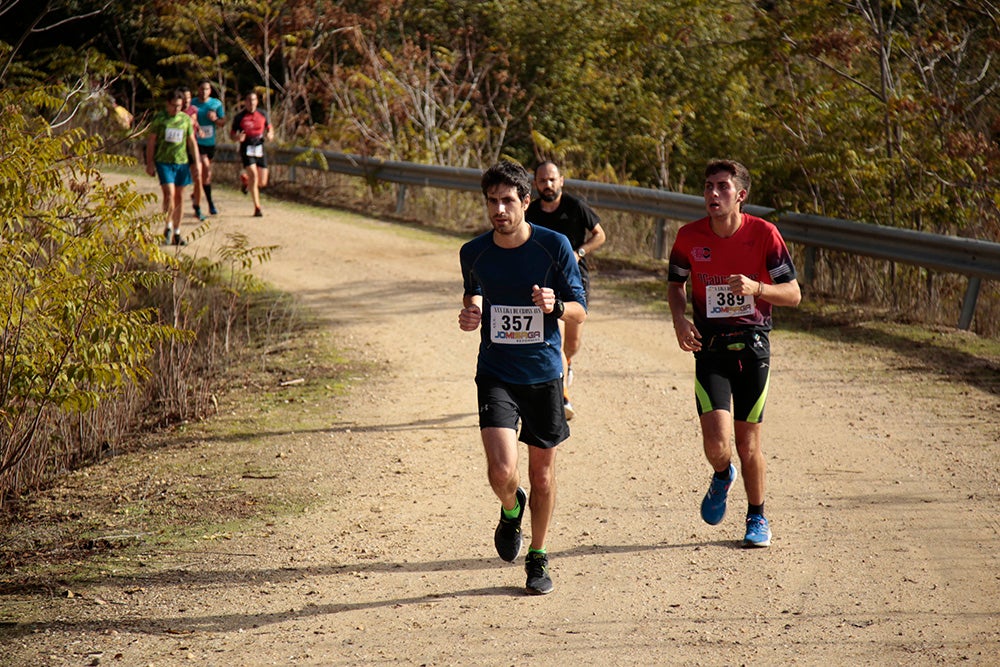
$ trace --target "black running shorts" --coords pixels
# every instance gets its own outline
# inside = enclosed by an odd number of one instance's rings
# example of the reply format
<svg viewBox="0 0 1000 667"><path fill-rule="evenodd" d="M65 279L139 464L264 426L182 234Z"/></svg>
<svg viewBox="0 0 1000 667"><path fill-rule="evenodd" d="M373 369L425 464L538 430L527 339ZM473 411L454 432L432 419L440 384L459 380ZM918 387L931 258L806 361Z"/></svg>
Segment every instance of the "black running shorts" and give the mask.
<svg viewBox="0 0 1000 667"><path fill-rule="evenodd" d="M243 167L247 167L253 164L257 165L259 169L266 169L267 165L266 156L262 149L260 152L260 156L248 154L248 148L254 145L247 146L241 145L240 154L241 152L241 160ZM262 148L261 144L256 146ZM257 151L250 150L249 152L255 152Z"/></svg>
<svg viewBox="0 0 1000 667"><path fill-rule="evenodd" d="M476 376L478 390L479 420L480 428L495 427L517 429L522 424L519 440L529 445L544 448L552 448L568 438L570 433L563 405L563 387L561 378L540 384L528 385L509 384L489 376Z"/></svg>
<svg viewBox="0 0 1000 667"><path fill-rule="evenodd" d="M699 416L714 410L732 410L734 420L755 423L762 423L769 383L770 351L767 332L751 332L743 339L727 339L718 344L710 339L704 349L695 353L696 363L696 403Z"/></svg>

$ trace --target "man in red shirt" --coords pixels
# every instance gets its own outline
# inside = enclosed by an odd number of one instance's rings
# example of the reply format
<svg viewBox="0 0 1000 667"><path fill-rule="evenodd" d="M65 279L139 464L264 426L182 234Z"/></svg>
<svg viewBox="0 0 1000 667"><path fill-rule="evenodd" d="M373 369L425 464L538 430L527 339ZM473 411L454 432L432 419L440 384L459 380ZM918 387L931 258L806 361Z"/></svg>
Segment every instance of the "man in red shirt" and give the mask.
<svg viewBox="0 0 1000 667"><path fill-rule="evenodd" d="M728 160L712 161L705 170L704 198L708 216L681 227L670 252L668 275L668 300L680 349L694 353L696 364L696 404L700 418L705 454L715 473L701 506L702 519L713 526L721 522L725 514L728 491L737 476L729 441L734 431L748 503L744 547L769 547L772 533L764 512L766 464L762 451L762 421L769 383L771 306L798 306L801 296L793 262L778 229L771 223L741 211L750 191L750 174L744 165ZM690 278L693 322L686 318L686 284Z"/></svg>
<svg viewBox="0 0 1000 667"><path fill-rule="evenodd" d="M258 109L258 95L252 91L244 97L244 107L234 119L230 136L238 142L242 164L244 168L240 175L242 192L246 194L249 190L253 200L255 217L262 217L259 189L267 186L268 178L267 162L264 153L264 142L272 140L273 130L265 114Z"/></svg>
<svg viewBox="0 0 1000 667"><path fill-rule="evenodd" d="M192 193L191 197L195 216L201 221L206 220L206 216L202 213L200 206L202 190L200 163L193 160L193 155L190 166L193 182ZM187 87L183 87L179 88L183 94L183 111L191 117L194 131L196 138L200 133L200 128L198 122L198 109L192 104L193 98L191 90Z"/></svg>

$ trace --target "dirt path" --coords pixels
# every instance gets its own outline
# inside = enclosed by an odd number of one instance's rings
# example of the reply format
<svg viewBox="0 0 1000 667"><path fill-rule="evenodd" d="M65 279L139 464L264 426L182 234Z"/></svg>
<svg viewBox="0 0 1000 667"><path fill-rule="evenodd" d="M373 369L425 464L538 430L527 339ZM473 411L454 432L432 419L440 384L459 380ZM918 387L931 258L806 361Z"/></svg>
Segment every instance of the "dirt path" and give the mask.
<svg viewBox="0 0 1000 667"><path fill-rule="evenodd" d="M477 336L459 331L458 240L439 238L367 219L267 201L262 222L248 216L250 205L236 193L219 189L223 216L190 251L205 250L232 229L247 233L254 244L281 244L262 275L315 309L336 346L380 369L354 388L349 401L303 407L300 421L266 435L270 446L304 471L319 504L299 515L193 554L162 554L143 579L107 577L72 599L50 599L12 628L0 630L9 664L238 665L498 665L970 664L1000 665L1000 397L938 378L913 358L881 347L838 342L800 333L777 333L765 442L769 468L768 508L775 534L772 549L740 550L745 494L736 488L728 517L716 528L701 523L697 507L710 475L701 450L692 396L693 360L677 348L665 317L619 301L598 277L572 397L579 414L559 455L559 500L549 546L556 592L540 598L523 595L523 565L500 562L491 540L498 505L487 486L476 424L473 376ZM210 445L193 440L184 446L187 457Z"/></svg>

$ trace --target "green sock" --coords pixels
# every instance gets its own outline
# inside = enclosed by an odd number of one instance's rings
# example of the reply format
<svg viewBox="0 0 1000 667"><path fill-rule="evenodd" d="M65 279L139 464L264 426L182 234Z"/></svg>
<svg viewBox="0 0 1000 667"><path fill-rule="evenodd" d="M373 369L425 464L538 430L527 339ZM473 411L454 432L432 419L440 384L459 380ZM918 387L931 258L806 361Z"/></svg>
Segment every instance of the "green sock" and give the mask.
<svg viewBox="0 0 1000 667"><path fill-rule="evenodd" d="M534 553L543 554L547 554L546 549L547 548L543 547L539 549L529 548L529 554Z"/></svg>
<svg viewBox="0 0 1000 667"><path fill-rule="evenodd" d="M505 508L502 508L502 511L505 518L510 519L517 519L520 513L520 506L519 502L516 502L515 507L509 510Z"/></svg>

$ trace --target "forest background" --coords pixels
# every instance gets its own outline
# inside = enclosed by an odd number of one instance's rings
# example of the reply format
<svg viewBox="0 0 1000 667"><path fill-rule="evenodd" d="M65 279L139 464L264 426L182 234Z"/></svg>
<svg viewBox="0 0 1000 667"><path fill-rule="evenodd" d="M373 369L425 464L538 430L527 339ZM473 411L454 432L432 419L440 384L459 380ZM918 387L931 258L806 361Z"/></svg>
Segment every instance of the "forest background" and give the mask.
<svg viewBox="0 0 1000 667"><path fill-rule="evenodd" d="M42 111L54 126L110 113L109 99L131 111L140 129L172 88L209 78L231 114L246 91L257 90L282 142L412 162L480 168L505 155L530 166L542 158L558 160L570 177L700 194L702 165L711 157L729 156L750 165L754 178L752 202L773 208L995 241L1000 240L1000 65L1000 10L994 1L701 1L465 0L449 1L213 0L129 2L109 0L12 1L0 5L0 82L9 90L49 86L65 104ZM877 279L851 280L850 260L837 258L851 298L882 298L900 287Z"/></svg>
<svg viewBox="0 0 1000 667"><path fill-rule="evenodd" d="M189 2L92 0L13 1L3 9L0 82L10 91L46 85L64 104L42 111L54 127L110 113L110 99L131 111L141 129L170 89L209 78L232 115L243 93L257 91L282 143L406 161L480 169L504 155L530 166L544 157L561 163L569 177L700 194L702 167L710 157L731 157L750 165L754 180L751 202L783 210L1000 241L1000 63L1000 10L993 0L699 1L598 0L412 1L389 0L193 0ZM955 323L965 282L916 269L829 252L822 257L813 291L886 306L899 315ZM989 285L972 328L987 335L1000 332L1000 304ZM648 221L622 215L611 238L644 240Z"/></svg>
<svg viewBox="0 0 1000 667"><path fill-rule="evenodd" d="M232 117L243 93L257 91L276 131L276 142L428 164L481 168L504 156L531 166L540 159L556 159L568 177L699 194L706 160L725 156L747 163L755 177L750 202L772 208L1000 242L1000 9L993 1L792 1L486 0L209 0L135 2L122 0L2 0L0 4L0 181L0 210L4 225L3 276L0 491L33 483L23 470L55 470L48 446L30 464L33 443L85 440L114 449L118 420L93 418L104 394L153 379L158 399L133 388L135 406L157 402L171 420L203 412L207 394L186 346L201 339L228 354L241 312L234 296L252 283L229 272L266 260L268 248L250 248L238 237L214 264L167 255L142 235L161 227L143 214L145 203L123 186L100 186L100 164L111 155L134 157L146 125L171 89L209 79ZM811 299L867 304L898 320L953 326L965 291L965 278L843 253L823 252L807 293ZM604 217L610 239L602 257L648 255L652 225L645 217L615 214ZM224 311L210 336L192 325L206 309L191 297L193 287L222 274ZM986 284L971 328L984 337L1000 335L1000 289ZM467 229L467 209L435 206L430 195L426 209L411 214L440 226ZM39 435L37 426L66 408L89 413ZM157 297L143 309L120 311L137 293ZM135 119L126 127L118 123L120 106ZM50 349L43 360L24 352Z"/></svg>

